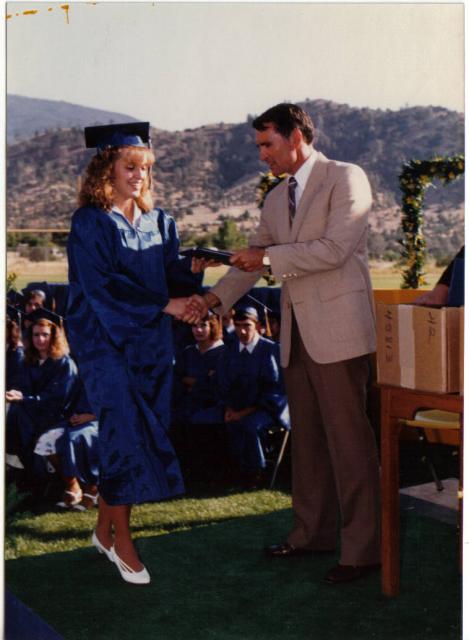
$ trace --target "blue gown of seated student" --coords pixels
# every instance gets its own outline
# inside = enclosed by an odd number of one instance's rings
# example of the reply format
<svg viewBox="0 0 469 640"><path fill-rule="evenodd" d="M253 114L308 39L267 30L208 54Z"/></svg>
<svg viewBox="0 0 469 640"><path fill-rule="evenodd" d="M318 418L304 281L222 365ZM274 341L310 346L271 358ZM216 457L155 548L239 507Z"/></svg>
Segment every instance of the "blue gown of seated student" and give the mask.
<svg viewBox="0 0 469 640"><path fill-rule="evenodd" d="M172 284L178 285L178 295L191 293L190 261L178 259L179 242L174 220L160 209L142 214L133 225L121 214L92 207L81 207L73 216L68 248L70 293L67 315L69 340L78 363L93 412L98 417L100 470L99 492L110 506L160 500L184 493L184 487L179 465L167 432L169 427L173 360L171 317L162 311L169 301Z"/></svg>
<svg viewBox="0 0 469 640"><path fill-rule="evenodd" d="M76 477L83 485L97 485L99 478L98 424L97 420L91 420L77 426L70 425L69 418L74 414L93 414L92 408L87 398L85 389L82 380L78 376L73 400L70 404L67 418L57 424L55 428L64 428L64 433L56 442L56 453L59 458L63 475L67 477Z"/></svg>
<svg viewBox="0 0 469 640"><path fill-rule="evenodd" d="M10 403L6 424L6 440L7 454L17 454L26 470L33 470L40 473L40 467L36 464L38 457L34 455L34 448L38 437L53 427L65 416L72 397L77 377L77 368L71 357L67 355L57 359L48 358L41 364L24 364L22 382L19 389L23 394L23 401Z"/></svg>
<svg viewBox="0 0 469 640"><path fill-rule="evenodd" d="M6 390L10 390L15 389L19 391L22 380L24 365L24 350L23 346L18 346L14 349L9 348L6 350L5 361Z"/></svg>
<svg viewBox="0 0 469 640"><path fill-rule="evenodd" d="M287 399L282 376L278 361L278 353L279 345L266 338L260 337L251 354L244 350L240 352L239 340L227 346L218 364L217 375L221 398L226 406L239 410L254 406L259 407L255 412L237 421L226 423L232 455L236 463L247 472L257 472L266 466L262 445L262 437L266 430L277 424L290 428Z"/></svg>
<svg viewBox="0 0 469 640"><path fill-rule="evenodd" d="M218 362L225 349L224 343L220 339L213 347L201 354L198 345L191 345L185 348L180 357L176 360L175 373L175 398L173 415L176 422L195 425L199 424L216 424L223 423L224 407L218 391L216 371ZM189 391L182 382L183 377L195 378L196 382Z"/></svg>

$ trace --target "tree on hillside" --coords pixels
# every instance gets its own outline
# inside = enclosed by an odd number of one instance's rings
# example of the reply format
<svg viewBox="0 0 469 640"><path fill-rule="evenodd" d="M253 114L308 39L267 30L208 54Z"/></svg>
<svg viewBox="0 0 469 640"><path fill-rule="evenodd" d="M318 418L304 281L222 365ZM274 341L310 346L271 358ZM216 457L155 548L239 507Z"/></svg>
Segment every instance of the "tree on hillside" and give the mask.
<svg viewBox="0 0 469 640"><path fill-rule="evenodd" d="M223 221L217 233L214 237L213 241L216 247L223 250L228 250L239 249L247 246L247 239L239 230L235 222L231 218Z"/></svg>

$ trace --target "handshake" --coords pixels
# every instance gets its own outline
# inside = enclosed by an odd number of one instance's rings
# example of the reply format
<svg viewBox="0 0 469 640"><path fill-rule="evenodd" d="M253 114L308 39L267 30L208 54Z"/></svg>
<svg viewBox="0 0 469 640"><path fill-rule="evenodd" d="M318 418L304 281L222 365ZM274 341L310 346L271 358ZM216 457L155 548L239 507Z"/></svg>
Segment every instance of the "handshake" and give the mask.
<svg viewBox="0 0 469 640"><path fill-rule="evenodd" d="M189 297L177 298L171 298L164 310L168 314L173 316L177 319L190 324L197 324L206 316L209 310L209 306L204 297L195 294Z"/></svg>

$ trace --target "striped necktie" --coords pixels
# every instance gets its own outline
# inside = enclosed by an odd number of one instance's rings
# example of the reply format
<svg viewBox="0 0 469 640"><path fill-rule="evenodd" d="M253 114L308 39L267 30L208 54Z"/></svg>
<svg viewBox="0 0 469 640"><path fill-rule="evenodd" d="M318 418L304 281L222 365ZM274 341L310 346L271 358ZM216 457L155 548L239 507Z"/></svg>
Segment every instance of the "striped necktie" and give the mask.
<svg viewBox="0 0 469 640"><path fill-rule="evenodd" d="M295 192L297 184L297 180L291 175L288 180L288 203L290 222L292 222L294 218L296 211L296 203Z"/></svg>

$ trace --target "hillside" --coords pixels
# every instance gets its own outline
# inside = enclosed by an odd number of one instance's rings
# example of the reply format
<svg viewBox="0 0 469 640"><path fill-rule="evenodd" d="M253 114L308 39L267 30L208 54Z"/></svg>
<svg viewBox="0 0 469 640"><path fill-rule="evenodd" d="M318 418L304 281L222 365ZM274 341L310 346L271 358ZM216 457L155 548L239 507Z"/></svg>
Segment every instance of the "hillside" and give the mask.
<svg viewBox="0 0 469 640"><path fill-rule="evenodd" d="M386 248L396 248L396 231L400 223L398 176L403 162L411 158L422 158L459 153L464 149L464 115L438 107L421 107L402 109L398 111L359 109L322 100L303 102L317 128L316 147L330 157L359 164L368 172L374 195L374 206L370 220L372 232L371 241ZM184 233L214 231L223 215L240 219L240 228L248 234L258 218L259 213L256 206L256 184L265 167L258 160L250 117L246 122L234 125L214 124L178 132L153 130L152 137L157 160L155 168L155 187L157 204L167 209L178 219L178 226ZM75 206L78 177L82 174L92 152L83 148L81 126L46 132L19 143L9 145L7 157L7 228L68 227L70 216ZM445 245L448 254L460 246L463 236L463 216L464 182L460 180L446 187L428 190L426 235L430 249L434 243Z"/></svg>
<svg viewBox="0 0 469 640"><path fill-rule="evenodd" d="M133 122L135 118L122 114L86 107L65 102L32 98L15 95L7 95L7 124L6 131L8 144L27 139L44 132L61 128L80 127L96 124L107 124L113 122Z"/></svg>

